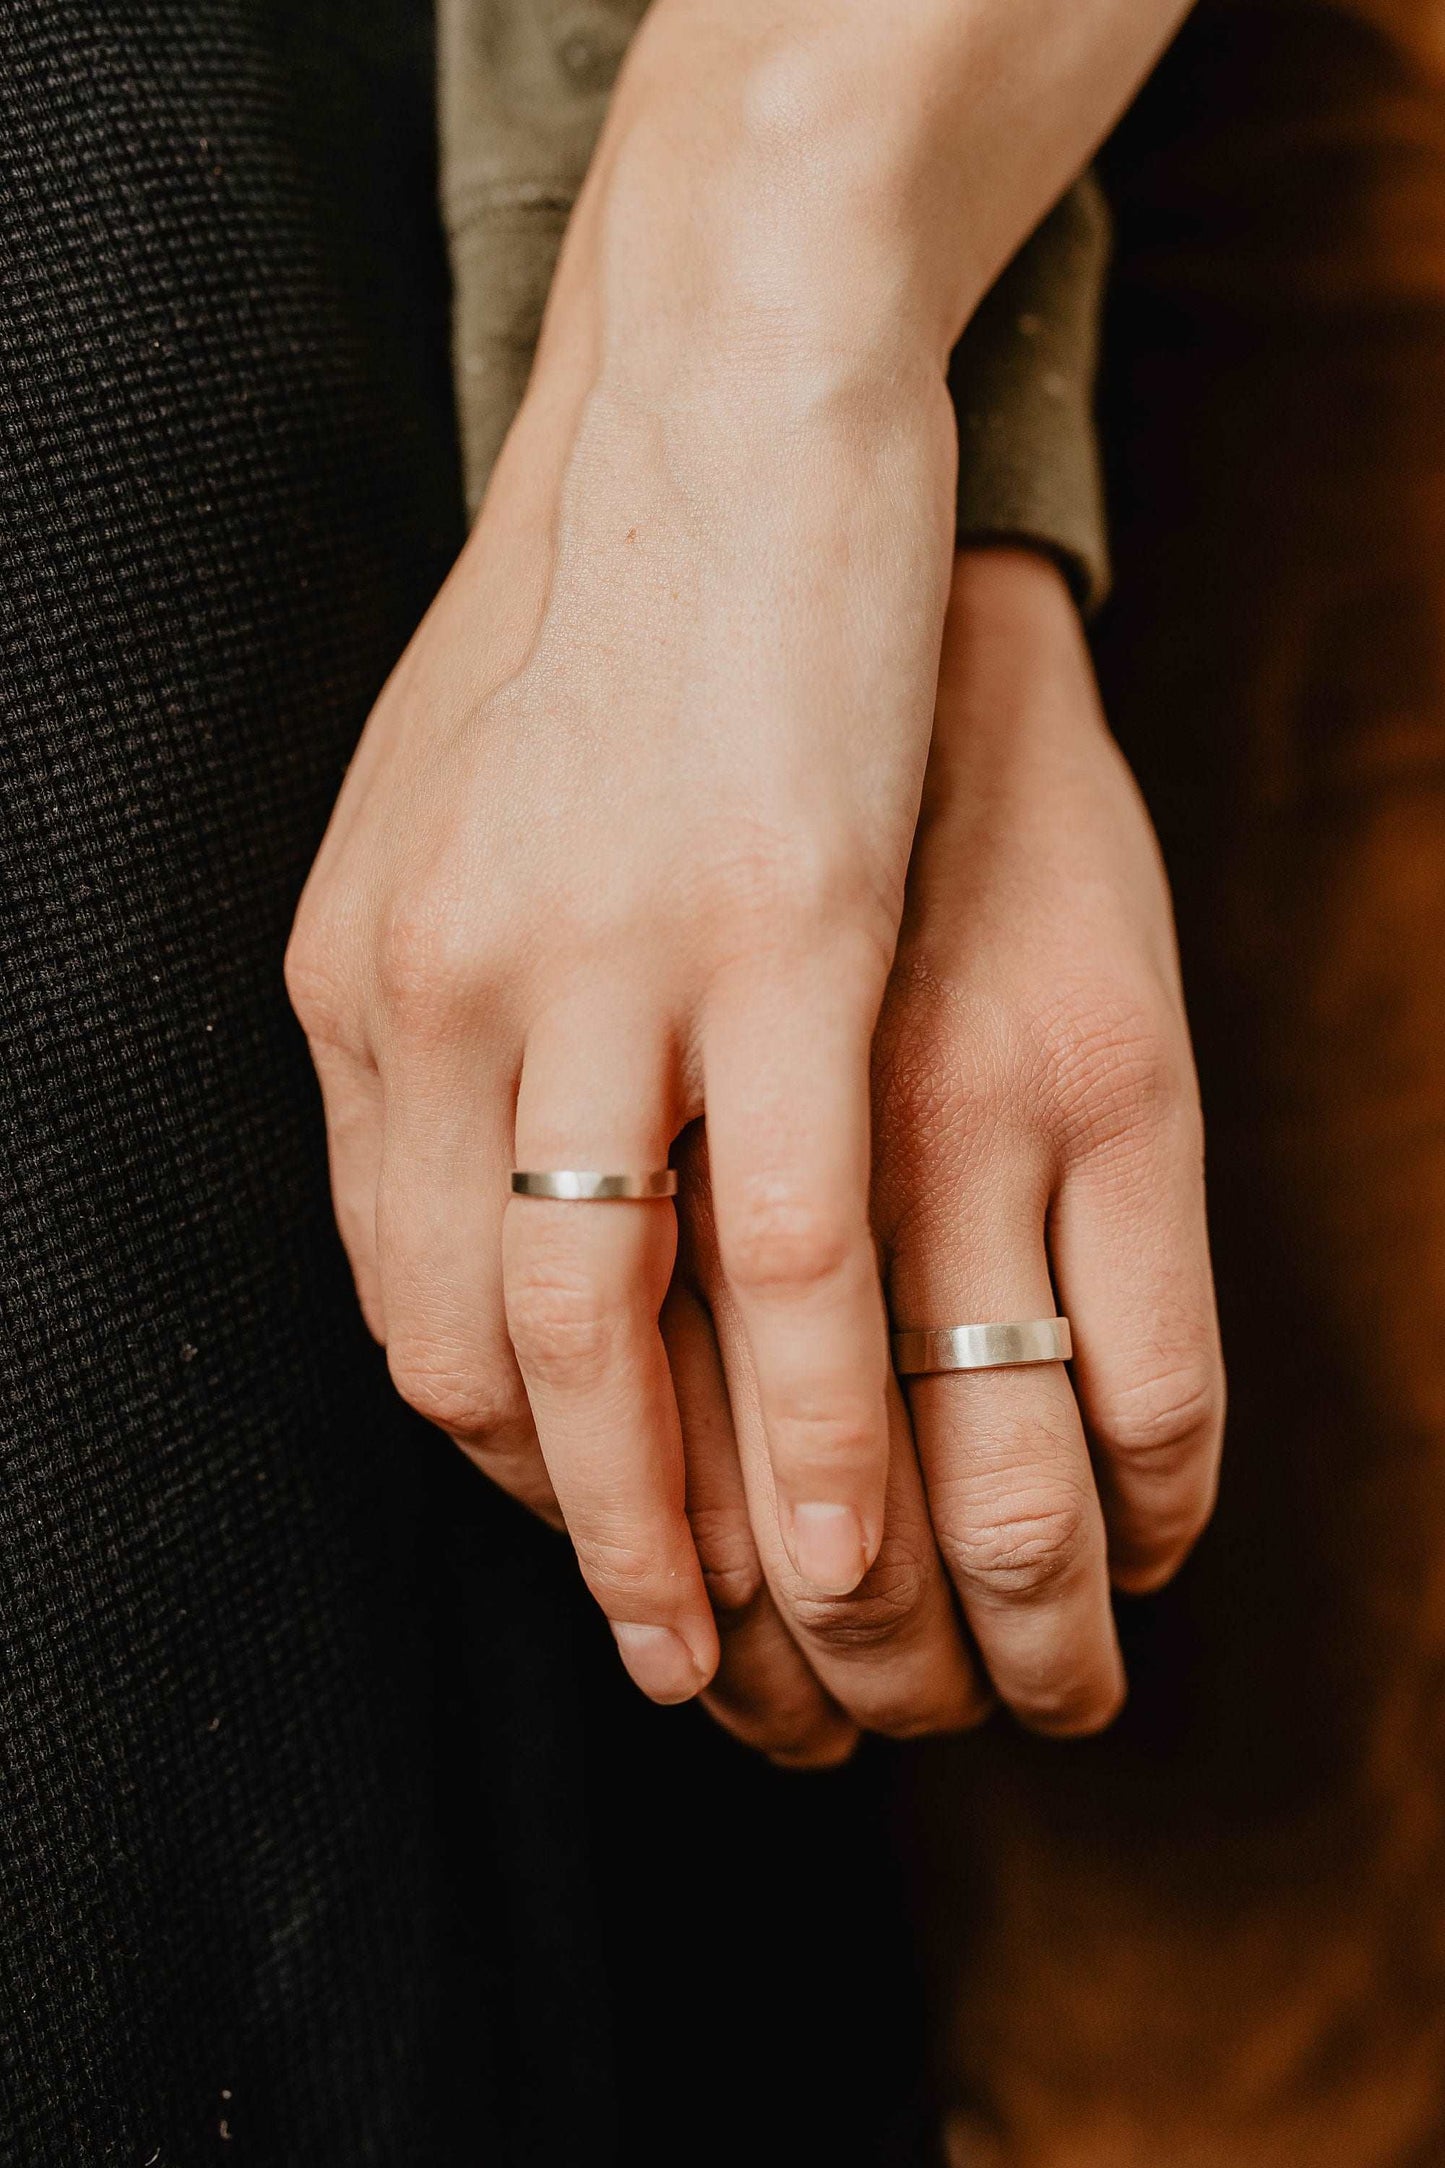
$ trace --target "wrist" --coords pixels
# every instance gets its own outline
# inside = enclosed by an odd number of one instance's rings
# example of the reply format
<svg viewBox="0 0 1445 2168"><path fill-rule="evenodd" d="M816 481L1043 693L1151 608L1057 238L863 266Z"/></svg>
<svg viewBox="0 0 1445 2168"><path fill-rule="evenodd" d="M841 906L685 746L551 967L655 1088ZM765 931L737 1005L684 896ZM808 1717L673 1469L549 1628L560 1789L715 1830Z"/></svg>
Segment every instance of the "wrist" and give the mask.
<svg viewBox="0 0 1445 2168"><path fill-rule="evenodd" d="M825 324L857 322L864 337L885 319L903 323L942 360L1000 271L1081 170L1186 10L1181 0L852 0L653 0L618 81L599 164L630 144L656 219L714 252L725 274L797 314L820 309ZM756 211L756 226L743 220L748 247L726 245L738 204Z"/></svg>
<svg viewBox="0 0 1445 2168"><path fill-rule="evenodd" d="M954 559L936 705L922 830L932 828L940 806L957 804L956 783L996 757L1009 764L1041 733L1052 741L1072 740L1081 726L1092 736L1099 728L1099 711L1080 614L1062 572L1048 553L1010 543L961 548Z"/></svg>
<svg viewBox="0 0 1445 2168"><path fill-rule="evenodd" d="M755 357L827 350L884 357L924 352L940 367L978 295L969 277L957 188L947 185L942 85L963 79L958 6L934 0L899 0L884 11L840 1L779 11L752 0L653 0L618 84L581 214L591 214L593 252L655 337L660 324L700 317Z"/></svg>
<svg viewBox="0 0 1445 2168"><path fill-rule="evenodd" d="M660 457L692 481L735 474L743 496L770 495L784 517L790 483L826 498L830 475L845 494L884 492L946 537L953 527L956 430L945 378L948 340L901 211L907 161L879 132L850 143L846 104L832 79L812 97L807 123L791 136L780 119L782 60L749 57L739 73L713 72L694 39L686 75L675 78L644 46L617 93L559 263L528 402L533 414L545 407L569 437L584 417L614 466L635 474L641 463ZM825 97L838 119L814 125ZM769 473L774 453L788 473ZM781 73L758 89L774 62Z"/></svg>

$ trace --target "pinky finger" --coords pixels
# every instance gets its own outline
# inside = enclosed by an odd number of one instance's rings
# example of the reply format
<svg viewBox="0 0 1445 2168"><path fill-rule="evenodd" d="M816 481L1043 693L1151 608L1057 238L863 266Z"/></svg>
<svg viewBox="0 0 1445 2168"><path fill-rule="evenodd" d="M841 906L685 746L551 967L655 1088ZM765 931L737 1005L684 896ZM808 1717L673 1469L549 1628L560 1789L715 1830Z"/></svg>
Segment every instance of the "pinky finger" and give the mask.
<svg viewBox="0 0 1445 2168"><path fill-rule="evenodd" d="M1210 1517L1217 1483L1225 1408L1225 1385L1209 1257L1197 1110L1187 1105L1132 1137L1081 1159L1066 1175L1051 1215L1050 1246L1061 1303L1074 1324L1074 1383L1094 1453L1109 1537L1110 1569L1116 1587L1138 1594L1158 1587L1176 1571Z"/></svg>
<svg viewBox="0 0 1445 2168"><path fill-rule="evenodd" d="M376 1341L385 1343L385 1320L377 1253L376 1208L383 1139L383 1091L377 1070L366 1060L334 1045L313 1043L310 1049L320 1085L325 1116L333 1207L365 1321Z"/></svg>

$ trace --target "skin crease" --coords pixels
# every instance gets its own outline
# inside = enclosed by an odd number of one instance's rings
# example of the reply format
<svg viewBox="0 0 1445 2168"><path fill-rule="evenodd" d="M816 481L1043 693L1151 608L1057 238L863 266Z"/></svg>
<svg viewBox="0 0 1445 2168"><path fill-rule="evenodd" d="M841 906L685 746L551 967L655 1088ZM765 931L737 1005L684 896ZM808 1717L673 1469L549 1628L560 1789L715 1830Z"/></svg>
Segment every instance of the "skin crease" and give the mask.
<svg viewBox="0 0 1445 2168"><path fill-rule="evenodd" d="M325 1096L336 1207L366 1313L405 1396L517 1496L565 1524L634 1678L659 1701L699 1692L725 1657L715 1702L788 1759L813 1759L810 1741L765 1734L784 1702L827 1692L831 1753L854 1721L907 1732L969 1722L986 1697L950 1593L950 1577L996 1687L1030 1722L1065 1731L1105 1721L1120 1695L1098 1506L1064 1373L911 1386L918 1455L889 1362L870 1197L870 1061L893 958L928 957L899 918L950 827L936 809L971 771L935 765L916 852L949 585L955 445L942 363L982 285L1058 192L1035 135L1047 119L1062 186L1179 12L1137 0L1069 12L1041 58L1025 37L1057 8L911 5L882 33L873 9L658 2L636 43L562 257L533 382L472 538L370 719L300 907L287 972ZM1050 1310L1042 1214L1053 1209L1089 1316L1091 1272L1165 1307L1131 1319L1109 1371L1078 1370L1126 1575L1138 1586L1175 1564L1208 1503L1218 1402L1186 1042L1168 969L1076 1028L1087 957L1061 978L1040 949L1031 982L969 992L959 1037L992 1052L975 1079L1005 1150L968 1159L953 1132L897 1160L883 1135L873 1207L901 1320ZM687 1271L659 1329L677 1254L671 1209L507 1200L510 1167L655 1168L706 1113L710 1170ZM986 221L921 216L945 169L967 179L990 144ZM1028 579L1061 671L1082 652L1058 576L1030 560ZM984 1184L996 1237L960 1277L953 1181ZM1185 1212L1144 1274L1130 1218L1162 1197ZM999 746L992 819L1038 826ZM973 70L994 91L991 126L939 89ZM1088 924L1081 895L1063 897L1060 926ZM798 1660L777 1685L779 1620ZM1075 1158L1114 1177L1070 1184Z"/></svg>

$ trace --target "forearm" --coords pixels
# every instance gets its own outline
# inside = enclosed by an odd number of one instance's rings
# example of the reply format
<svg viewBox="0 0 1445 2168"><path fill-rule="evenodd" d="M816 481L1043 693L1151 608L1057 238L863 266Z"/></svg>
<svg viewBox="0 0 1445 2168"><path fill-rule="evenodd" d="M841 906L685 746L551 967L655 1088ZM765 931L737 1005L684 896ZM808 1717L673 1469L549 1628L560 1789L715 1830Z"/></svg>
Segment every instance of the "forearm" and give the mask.
<svg viewBox="0 0 1445 2168"><path fill-rule="evenodd" d="M790 340L920 342L941 364L985 290L1084 163L1184 13L1181 0L892 0L800 0L783 10L772 0L654 0L621 74L588 192L604 195L627 240L612 260L654 333L705 310L750 336L764 322L784 353Z"/></svg>

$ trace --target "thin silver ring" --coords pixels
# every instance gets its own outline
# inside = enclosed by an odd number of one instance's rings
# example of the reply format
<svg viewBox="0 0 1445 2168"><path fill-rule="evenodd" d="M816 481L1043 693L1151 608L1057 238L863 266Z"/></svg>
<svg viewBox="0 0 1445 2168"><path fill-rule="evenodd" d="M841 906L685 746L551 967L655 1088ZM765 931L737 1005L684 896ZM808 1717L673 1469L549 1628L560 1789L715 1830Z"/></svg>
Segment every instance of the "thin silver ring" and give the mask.
<svg viewBox="0 0 1445 2168"><path fill-rule="evenodd" d="M673 1197L678 1190L677 1172L670 1167L646 1173L606 1173L572 1170L534 1171L512 1170L510 1187L515 1195L569 1201L643 1200Z"/></svg>
<svg viewBox="0 0 1445 2168"><path fill-rule="evenodd" d="M946 1328L897 1332L892 1337L894 1364L900 1377L1069 1361L1073 1351L1069 1321L1062 1316L1050 1319L1002 1323L973 1324Z"/></svg>

